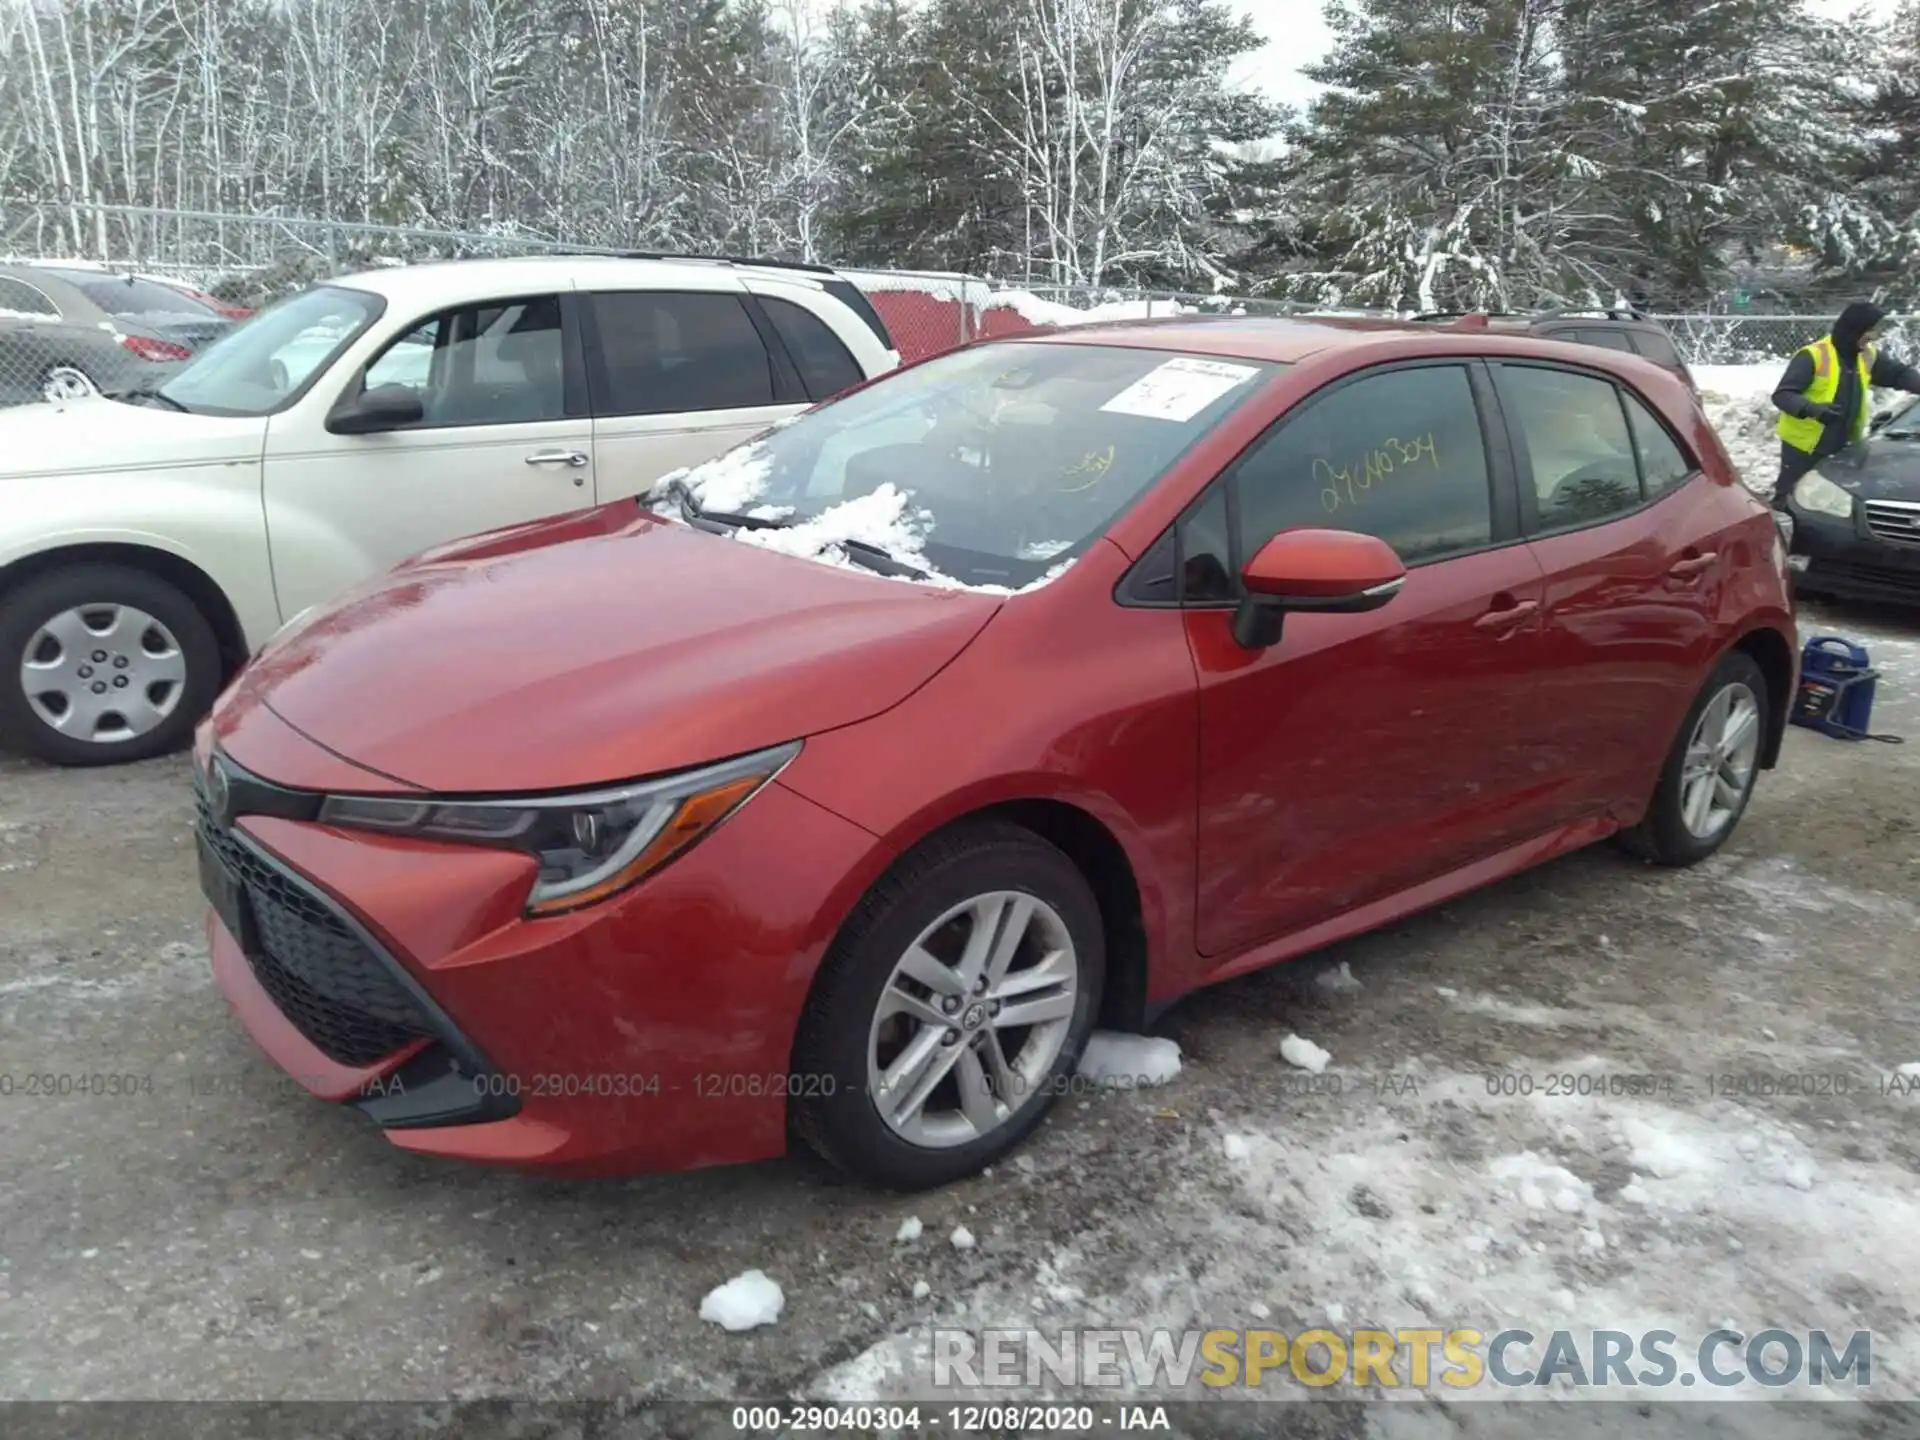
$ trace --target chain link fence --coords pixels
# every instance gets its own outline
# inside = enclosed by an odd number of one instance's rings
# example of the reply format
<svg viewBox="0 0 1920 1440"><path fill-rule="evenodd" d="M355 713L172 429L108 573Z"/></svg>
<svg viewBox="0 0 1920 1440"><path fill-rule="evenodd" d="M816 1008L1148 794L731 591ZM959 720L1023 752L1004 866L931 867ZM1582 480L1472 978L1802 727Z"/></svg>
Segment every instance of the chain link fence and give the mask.
<svg viewBox="0 0 1920 1440"><path fill-rule="evenodd" d="M194 211L90 202L0 199L0 405L154 385L254 309L329 277L370 268L456 258L618 251L519 230L451 231L303 217ZM980 338L1090 321L1200 314L1312 314L1307 307L1280 301L1125 288L1048 285L942 272L851 270L844 272L872 298L904 358L911 361ZM1832 317L1731 314L1660 315L1691 365L1778 363L1826 331ZM1896 354L1913 355L1905 318L1890 328L1888 342Z"/></svg>

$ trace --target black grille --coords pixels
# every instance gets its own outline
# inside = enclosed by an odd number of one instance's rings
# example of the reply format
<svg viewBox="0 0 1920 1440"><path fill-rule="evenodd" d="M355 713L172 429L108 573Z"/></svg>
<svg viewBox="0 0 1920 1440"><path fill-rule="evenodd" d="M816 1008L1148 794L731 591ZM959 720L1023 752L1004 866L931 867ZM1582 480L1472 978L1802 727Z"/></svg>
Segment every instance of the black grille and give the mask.
<svg viewBox="0 0 1920 1440"><path fill-rule="evenodd" d="M339 1063L364 1067L433 1032L418 1003L383 962L330 907L274 869L230 833L214 825L204 799L198 805L198 827L222 865L238 880L251 907L258 943L246 957L258 981L284 1015L317 1049Z"/></svg>
<svg viewBox="0 0 1920 1440"><path fill-rule="evenodd" d="M1899 544L1920 545L1920 503L1880 500L1867 500L1864 505L1865 518L1869 529L1877 538Z"/></svg>

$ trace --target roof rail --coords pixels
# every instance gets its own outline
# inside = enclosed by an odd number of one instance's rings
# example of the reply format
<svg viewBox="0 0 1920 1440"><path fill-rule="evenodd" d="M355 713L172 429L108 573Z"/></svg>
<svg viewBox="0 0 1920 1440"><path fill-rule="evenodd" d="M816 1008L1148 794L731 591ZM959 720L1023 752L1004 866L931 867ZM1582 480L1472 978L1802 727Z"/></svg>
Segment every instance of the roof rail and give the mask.
<svg viewBox="0 0 1920 1440"><path fill-rule="evenodd" d="M693 261L760 268L786 269L815 274L833 275L837 273L829 265L764 257L680 252L624 251L616 252L616 258L670 261Z"/></svg>
<svg viewBox="0 0 1920 1440"><path fill-rule="evenodd" d="M1603 318L1615 320L1639 320L1645 318L1642 312L1630 306L1625 308L1615 307L1576 307L1556 308L1541 312L1537 318L1544 320L1552 320L1568 318Z"/></svg>

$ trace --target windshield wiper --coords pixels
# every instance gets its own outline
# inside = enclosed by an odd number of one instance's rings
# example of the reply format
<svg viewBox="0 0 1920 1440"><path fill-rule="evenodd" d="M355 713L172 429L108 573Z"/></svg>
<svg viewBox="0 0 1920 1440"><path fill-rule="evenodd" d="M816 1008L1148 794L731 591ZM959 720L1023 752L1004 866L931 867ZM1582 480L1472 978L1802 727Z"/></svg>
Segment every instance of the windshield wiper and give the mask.
<svg viewBox="0 0 1920 1440"><path fill-rule="evenodd" d="M756 530L788 528L794 523L790 518L782 516L761 516L740 512L707 509L701 506L684 482L673 480L662 489L650 490L638 498L645 506L663 498L676 501L687 521L698 524L705 521L701 528L743 529Z"/></svg>
<svg viewBox="0 0 1920 1440"><path fill-rule="evenodd" d="M850 561L879 574L918 580L930 579L928 572L898 559L881 547L864 541L841 539L834 542L842 548Z"/></svg>
<svg viewBox="0 0 1920 1440"><path fill-rule="evenodd" d="M180 413L192 413L188 407L172 397L165 395L159 387L139 386L120 391L110 392L109 398L124 402L143 402L151 400L158 401Z"/></svg>

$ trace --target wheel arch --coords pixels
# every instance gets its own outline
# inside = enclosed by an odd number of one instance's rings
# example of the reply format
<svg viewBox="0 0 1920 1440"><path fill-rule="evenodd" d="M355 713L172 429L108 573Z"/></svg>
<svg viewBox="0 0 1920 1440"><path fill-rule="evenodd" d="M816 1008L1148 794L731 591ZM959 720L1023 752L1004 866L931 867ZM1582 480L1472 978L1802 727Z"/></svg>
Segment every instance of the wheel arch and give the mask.
<svg viewBox="0 0 1920 1440"><path fill-rule="evenodd" d="M1135 1032L1147 1024L1151 948L1141 883L1129 853L1114 830L1087 808L1058 797L1022 796L991 800L944 816L886 847L886 859L839 898L830 937L821 951L822 962L810 978L800 1014L814 1003L830 956L859 906L860 899L929 842L968 826L995 821L1016 825L1060 848L1086 880L1100 909L1106 939L1107 970L1098 1025ZM796 1024L789 1048L798 1046L802 1027Z"/></svg>
<svg viewBox="0 0 1920 1440"><path fill-rule="evenodd" d="M1768 723L1762 742L1759 763L1764 770L1776 768L1784 743L1784 736L1792 704L1797 670L1797 657L1791 642L1775 627L1762 625L1748 631L1735 642L1731 650L1748 655L1760 669L1768 690Z"/></svg>
<svg viewBox="0 0 1920 1440"><path fill-rule="evenodd" d="M221 651L223 685L244 664L250 653L245 632L234 605L218 583L190 559L154 546L127 542L77 542L33 552L0 567L0 605L20 585L40 575L81 564L115 564L144 571L176 587L194 603L213 630Z"/></svg>

